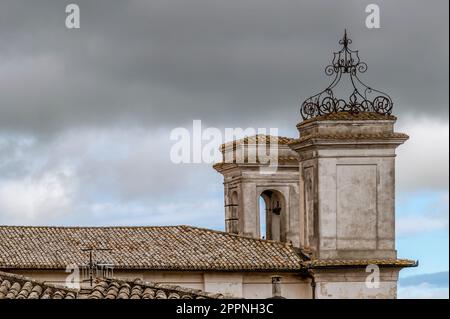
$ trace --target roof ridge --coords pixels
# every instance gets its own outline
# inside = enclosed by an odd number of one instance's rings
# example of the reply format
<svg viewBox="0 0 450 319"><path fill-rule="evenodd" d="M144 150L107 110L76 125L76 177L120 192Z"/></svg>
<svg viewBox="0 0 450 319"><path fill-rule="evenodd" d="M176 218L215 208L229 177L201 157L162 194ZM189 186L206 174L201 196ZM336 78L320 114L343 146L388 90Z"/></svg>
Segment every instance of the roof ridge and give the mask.
<svg viewBox="0 0 450 319"><path fill-rule="evenodd" d="M81 251L89 245L109 248L111 252L102 253L103 258L114 265L118 269L148 269L185 270L189 269L204 270L248 270L252 269L269 270L294 270L300 267L300 261L304 259L292 243L286 243L240 235L217 230L185 225L175 226L142 226L86 227L6 226L0 227L0 234L4 240L0 241L0 267L4 269L65 269L66 265L72 263L84 263L87 256ZM263 257L270 254L269 258Z"/></svg>
<svg viewBox="0 0 450 319"><path fill-rule="evenodd" d="M331 140L341 139L352 140L372 140L382 138L400 139L409 138L408 134L396 132L387 132L365 133L343 133L313 133L302 136L300 138L294 139L288 145L294 145L300 143L306 142L314 139Z"/></svg>
<svg viewBox="0 0 450 319"><path fill-rule="evenodd" d="M0 225L0 228L8 228L39 229L51 228L60 229L104 229L108 228L117 229L121 228L125 229L148 228L148 229L153 228L176 228L184 225L152 225L148 226L142 225L133 225L129 226L125 225L98 226L74 226L42 225L36 225L38 226L30 225Z"/></svg>
<svg viewBox="0 0 450 319"><path fill-rule="evenodd" d="M157 226L122 226L118 225L114 226L53 226L35 226L27 225L23 226L19 225L0 225L0 228L7 228L40 229L44 229L48 228L53 229L109 229L107 228L116 229L144 229L161 228L159 229L168 228L179 228L190 229L219 234L234 237L267 243L279 245L283 245L287 247L293 247L292 243L287 243L278 241L252 237L243 235L235 234L220 230L211 229L203 227L192 225L188 225L183 224L179 225Z"/></svg>
<svg viewBox="0 0 450 319"><path fill-rule="evenodd" d="M382 114L375 112L371 112L365 111L354 113L347 111L341 111L339 112L334 112L316 116L299 123L299 125L302 125L318 121L325 121L329 120L332 121L363 120L363 121L368 120L373 120L377 121L386 120L390 121L398 119L393 115Z"/></svg>
<svg viewBox="0 0 450 319"><path fill-rule="evenodd" d="M292 137L283 136L279 135L265 134L259 133L261 134L257 134L247 135L242 138L258 137L271 137L269 136L275 137L284 138L288 139Z"/></svg>
<svg viewBox="0 0 450 319"><path fill-rule="evenodd" d="M197 226L184 225L180 225L180 227L183 227L191 229L199 230L207 232L215 233L224 235L234 237L245 239L262 242L272 244L280 245L284 246L288 248L294 248L293 244L292 243L282 242L278 241L252 237L238 234L231 233L224 231L217 230L199 227Z"/></svg>
<svg viewBox="0 0 450 319"><path fill-rule="evenodd" d="M271 144L271 138L277 138L277 143L278 145L282 145L287 143L291 140L296 138L278 135L264 134L253 134L251 135L245 135L242 137L236 137L236 139L223 143L220 146L221 149L223 149L227 146L238 144L242 144L243 143L249 145L253 145L252 141L250 140L255 139L266 138L266 144Z"/></svg>
<svg viewBox="0 0 450 319"><path fill-rule="evenodd" d="M381 266L392 266L413 267L417 267L419 262L410 259L394 258L371 258L349 259L338 258L334 259L320 259L316 258L301 263L303 267L310 268L330 267L349 266L366 266L371 264L375 264Z"/></svg>

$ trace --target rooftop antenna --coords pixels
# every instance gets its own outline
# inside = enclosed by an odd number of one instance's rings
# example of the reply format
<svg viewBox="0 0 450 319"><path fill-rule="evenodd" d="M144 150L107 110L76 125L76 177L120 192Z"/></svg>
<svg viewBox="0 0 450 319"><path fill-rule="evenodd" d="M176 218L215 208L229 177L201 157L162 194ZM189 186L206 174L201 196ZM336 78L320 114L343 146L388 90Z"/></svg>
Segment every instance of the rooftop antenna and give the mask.
<svg viewBox="0 0 450 319"><path fill-rule="evenodd" d="M98 248L91 247L82 249L81 250L85 252L89 252L89 264L88 262L89 277L88 281L89 281L91 288L93 285L94 273L97 275L100 269L104 271L106 268L106 270L110 269L110 270L114 269L112 264L104 263L99 263L95 258L95 252L100 251L112 251L112 249L106 248Z"/></svg>

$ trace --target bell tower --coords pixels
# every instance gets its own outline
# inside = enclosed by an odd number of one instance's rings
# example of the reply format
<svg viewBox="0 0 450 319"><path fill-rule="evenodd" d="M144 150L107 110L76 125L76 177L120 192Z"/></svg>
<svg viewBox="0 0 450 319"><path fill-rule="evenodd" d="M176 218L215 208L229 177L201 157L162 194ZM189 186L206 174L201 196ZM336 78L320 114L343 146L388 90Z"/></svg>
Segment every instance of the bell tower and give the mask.
<svg viewBox="0 0 450 319"><path fill-rule="evenodd" d="M297 126L299 137L294 138L254 136L222 145L223 162L214 166L224 177L225 213L226 231L242 235L291 243L302 251L303 266L314 284L312 295L319 298L396 298L398 272L404 267L415 267L417 263L410 260L397 259L395 243L395 168L396 148L409 139L406 134L395 132L394 127L397 118L392 115L393 103L388 95L364 84L359 76L367 70L367 65L359 59L358 51L350 50L351 41L346 32L339 43L342 47L334 56L332 63L324 70L333 79L327 88L302 102L300 112L302 119ZM268 145L277 152L271 159L276 159L275 169L265 170L271 164L263 163L252 155L259 147ZM379 270L375 286L367 285L368 267Z"/></svg>
<svg viewBox="0 0 450 319"><path fill-rule="evenodd" d="M287 145L295 139L283 137L260 135L256 135L222 145L223 161L213 167L224 176L225 227L227 232L253 237L292 243L296 246L300 246L299 191L298 154ZM262 153L270 155L261 157Z"/></svg>
<svg viewBox="0 0 450 319"><path fill-rule="evenodd" d="M358 77L367 70L367 65L359 59L358 51L351 50L348 46L352 43L346 33L340 42L342 49L335 53L332 63L326 67L326 74L333 77L332 83L323 91L305 100L301 106L301 114L303 121L297 125L300 138L289 145L299 155L300 217L305 236L301 239L301 246L310 248L317 258L354 259L363 258L396 258L395 241L395 149L409 138L406 134L394 132L395 117L391 115L394 104L388 95L366 85ZM349 85L342 87L341 83L346 80Z"/></svg>
<svg viewBox="0 0 450 319"><path fill-rule="evenodd" d="M351 40L345 35L339 42L342 47L334 56L332 63L325 68L325 73L333 79L327 88L302 102L300 112L302 120L297 126L299 137L293 138L259 135L248 137L222 145L223 162L214 166L224 177L225 221L226 231L252 237L288 242L311 253L313 258L334 259L395 258L395 149L409 139L407 135L393 131L396 117L392 115L393 103L388 95L363 83L359 76L367 70L367 64L361 61L358 52L350 49ZM260 160L260 149L266 147L275 151L269 159L275 161L275 165ZM264 170L272 166L272 170Z"/></svg>

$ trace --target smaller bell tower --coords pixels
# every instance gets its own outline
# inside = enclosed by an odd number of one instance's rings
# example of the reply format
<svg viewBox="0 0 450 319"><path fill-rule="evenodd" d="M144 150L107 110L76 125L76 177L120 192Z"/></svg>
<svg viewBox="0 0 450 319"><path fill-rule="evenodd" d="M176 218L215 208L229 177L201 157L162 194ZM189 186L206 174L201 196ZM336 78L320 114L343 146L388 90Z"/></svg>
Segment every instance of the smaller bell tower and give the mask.
<svg viewBox="0 0 450 319"><path fill-rule="evenodd" d="M298 154L287 145L294 139L284 137L261 135L256 135L222 145L223 161L213 166L216 170L224 176L225 222L226 231L246 236L284 242L292 242L296 247L300 245L299 189ZM269 154L264 162L261 157L260 153Z"/></svg>

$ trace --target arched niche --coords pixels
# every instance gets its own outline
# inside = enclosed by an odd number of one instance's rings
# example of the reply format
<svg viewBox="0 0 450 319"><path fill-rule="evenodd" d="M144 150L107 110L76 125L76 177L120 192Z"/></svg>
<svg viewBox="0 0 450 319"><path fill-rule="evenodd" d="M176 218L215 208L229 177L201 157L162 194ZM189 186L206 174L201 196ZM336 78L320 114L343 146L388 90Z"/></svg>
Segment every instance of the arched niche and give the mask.
<svg viewBox="0 0 450 319"><path fill-rule="evenodd" d="M286 213L286 201L282 193L276 190L268 189L263 191L260 195L260 216L259 221L260 233L261 237L269 240L282 241L284 236L283 235L283 226L282 226L284 214Z"/></svg>

